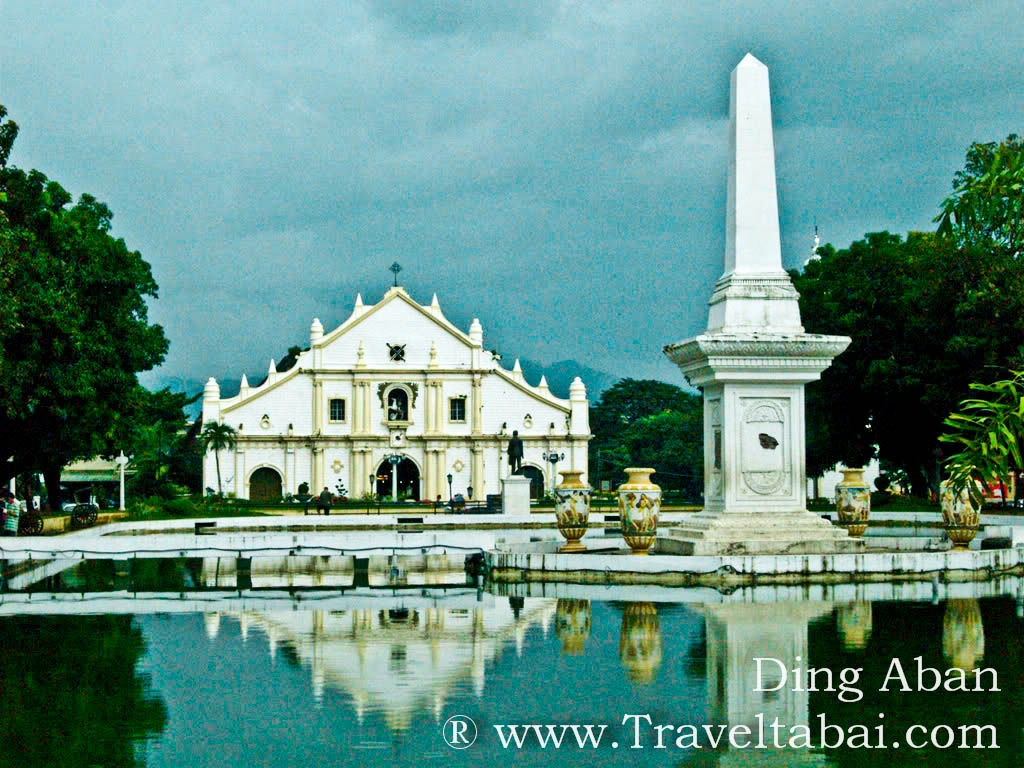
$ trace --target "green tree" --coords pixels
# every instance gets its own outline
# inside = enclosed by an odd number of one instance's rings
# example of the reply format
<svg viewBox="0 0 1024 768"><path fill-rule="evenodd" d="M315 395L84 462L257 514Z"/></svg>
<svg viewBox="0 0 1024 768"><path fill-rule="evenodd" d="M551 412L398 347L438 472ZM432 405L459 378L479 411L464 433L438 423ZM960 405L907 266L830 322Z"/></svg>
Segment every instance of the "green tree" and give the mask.
<svg viewBox="0 0 1024 768"><path fill-rule="evenodd" d="M223 496L219 458L219 452L234 447L236 438L236 431L230 425L213 422L205 425L202 430L200 437L200 441L205 451L213 450L215 454L215 459L218 482L218 494Z"/></svg>
<svg viewBox="0 0 1024 768"><path fill-rule="evenodd" d="M1002 249L960 245L929 233L911 233L906 240L888 233L874 233L838 252L829 245L821 249L821 260L809 263L804 273L794 273L804 325L810 332L849 335L853 343L823 374L820 382L807 389L808 472L816 476L839 461L849 466L861 465L871 458L876 445L880 459L908 476L915 494L923 495L937 484L941 455L936 451L945 418L968 393L971 382L989 383L1001 376L1018 355L1024 336L1024 269Z"/></svg>
<svg viewBox="0 0 1024 768"><path fill-rule="evenodd" d="M968 150L964 169L955 175L953 194L943 202L939 216L934 220L939 223L938 234L954 239L959 245L998 246L1019 257L1024 251L1024 141L1012 133L1004 142L974 143Z"/></svg>
<svg viewBox="0 0 1024 768"><path fill-rule="evenodd" d="M592 485L599 486L602 480L609 480L613 488L624 480L623 469L628 466L653 466L662 473L656 480L667 488L692 490L698 495L703 484L702 435L702 399L674 385L654 380L637 380L626 378L614 383L590 409L590 423L593 439L589 448L590 474Z"/></svg>
<svg viewBox="0 0 1024 768"><path fill-rule="evenodd" d="M161 328L148 322L146 298L158 295L148 262L109 233L113 214L107 206L86 193L73 207L69 193L38 171L25 172L4 163L0 170L0 224L4 246L4 294L17 297L0 338L0 482L23 471L43 471L52 507L59 503L61 467L77 459L117 453L115 424L125 421L125 408L139 388L136 375L161 363L169 346ZM11 130L1 131L4 142L13 141Z"/></svg>
<svg viewBox="0 0 1024 768"><path fill-rule="evenodd" d="M654 480L665 490L683 490L689 498L698 499L703 490L703 469L702 414L701 409L691 407L684 411L667 410L643 418L629 426L624 433L624 443L632 465L654 467L657 471Z"/></svg>

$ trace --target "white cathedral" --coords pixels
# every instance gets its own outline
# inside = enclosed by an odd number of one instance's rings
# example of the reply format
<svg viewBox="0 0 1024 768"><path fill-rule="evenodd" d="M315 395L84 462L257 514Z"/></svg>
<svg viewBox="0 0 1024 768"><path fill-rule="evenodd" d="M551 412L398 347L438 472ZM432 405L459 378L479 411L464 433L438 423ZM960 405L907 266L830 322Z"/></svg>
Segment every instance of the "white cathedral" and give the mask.
<svg viewBox="0 0 1024 768"><path fill-rule="evenodd" d="M388 497L396 486L400 498L447 501L451 492L477 501L501 492L501 480L508 475L507 444L515 431L523 441L523 473L531 477L534 495L558 482L552 470L578 469L586 473L590 429L586 389L578 376L572 383L568 401L552 395L544 378L534 387L526 382L517 359L511 372L501 367L497 356L483 348L483 330L476 318L466 334L445 318L435 295L430 305L419 305L401 286L395 286L375 305L365 305L358 296L351 317L327 334L318 319L311 321L309 345L288 370L278 372L272 359L265 382L250 388L244 376L238 395L222 399L216 379L208 379L203 395L203 423L225 422L237 431L234 450L220 452L222 490L244 499L276 501L307 483L315 496L325 487L335 493L339 482L353 499L372 491ZM212 450L204 460L204 487L217 489L217 470Z"/></svg>

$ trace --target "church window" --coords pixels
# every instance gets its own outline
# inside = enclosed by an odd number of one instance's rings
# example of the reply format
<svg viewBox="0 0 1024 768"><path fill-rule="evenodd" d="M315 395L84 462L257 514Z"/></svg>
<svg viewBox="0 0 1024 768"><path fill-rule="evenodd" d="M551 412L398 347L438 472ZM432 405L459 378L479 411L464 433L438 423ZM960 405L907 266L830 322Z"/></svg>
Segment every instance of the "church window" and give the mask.
<svg viewBox="0 0 1024 768"><path fill-rule="evenodd" d="M466 422L466 397L457 397L449 399L449 422Z"/></svg>
<svg viewBox="0 0 1024 768"><path fill-rule="evenodd" d="M345 408L346 404L345 400L341 398L332 398L329 402L329 420L333 422L344 422L346 418Z"/></svg>

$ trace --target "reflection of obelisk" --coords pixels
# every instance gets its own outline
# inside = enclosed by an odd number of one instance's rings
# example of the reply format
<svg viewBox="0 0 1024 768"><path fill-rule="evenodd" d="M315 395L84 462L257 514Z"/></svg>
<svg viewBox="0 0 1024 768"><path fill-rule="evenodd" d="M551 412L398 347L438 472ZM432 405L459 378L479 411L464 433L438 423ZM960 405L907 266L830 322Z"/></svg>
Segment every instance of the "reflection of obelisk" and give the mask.
<svg viewBox="0 0 1024 768"><path fill-rule="evenodd" d="M759 726L757 716L761 713L765 726L765 743L771 744L772 732L769 727L775 717L784 728L782 740L793 725L809 725L809 695L806 691L808 659L807 627L810 621L831 613L832 604L820 602L790 602L767 604L707 605L704 609L706 624L706 665L710 724L731 727L744 725L752 729L752 742L756 743ZM824 758L805 749L785 750L786 762L780 762L780 750L729 750L720 759L718 766L762 764L806 766L824 764ZM755 658L776 658L786 667L788 678L780 690L759 692ZM761 687L772 688L782 679L778 665L763 662ZM792 670L801 669L799 687L794 680Z"/></svg>
<svg viewBox="0 0 1024 768"><path fill-rule="evenodd" d="M858 547L842 532L806 510L804 384L815 380L848 345L850 338L807 334L801 324L797 293L782 266L768 74L766 66L748 53L731 74L730 153L724 270L710 298L707 330L699 336L664 348L692 385L703 389L705 509L672 534L695 554L796 551L835 552L837 540L845 540L845 547Z"/></svg>

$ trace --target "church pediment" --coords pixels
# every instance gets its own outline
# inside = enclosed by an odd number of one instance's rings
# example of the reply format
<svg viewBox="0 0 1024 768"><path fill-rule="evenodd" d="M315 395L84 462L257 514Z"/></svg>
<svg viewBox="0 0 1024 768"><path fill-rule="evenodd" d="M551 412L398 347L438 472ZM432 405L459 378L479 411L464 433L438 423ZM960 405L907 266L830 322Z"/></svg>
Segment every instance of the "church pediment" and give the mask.
<svg viewBox="0 0 1024 768"><path fill-rule="evenodd" d="M406 367L414 368L439 367L453 368L470 367L473 341L443 316L437 303L427 306L418 305L401 287L391 289L378 304L367 307L358 302L351 316L338 327L314 343L313 348L319 351L323 368L348 368L356 366L373 368Z"/></svg>

